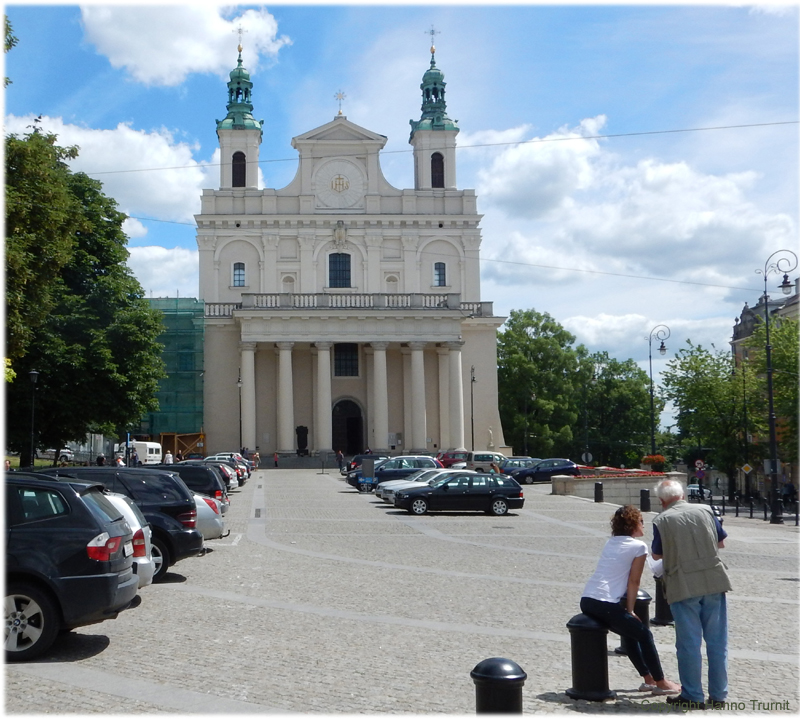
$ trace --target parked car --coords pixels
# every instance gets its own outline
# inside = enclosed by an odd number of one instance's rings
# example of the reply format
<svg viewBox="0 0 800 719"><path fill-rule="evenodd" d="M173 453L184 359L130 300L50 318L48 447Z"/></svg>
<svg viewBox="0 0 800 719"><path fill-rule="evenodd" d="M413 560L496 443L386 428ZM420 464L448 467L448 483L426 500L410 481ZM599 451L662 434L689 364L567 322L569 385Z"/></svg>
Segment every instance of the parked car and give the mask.
<svg viewBox="0 0 800 719"><path fill-rule="evenodd" d="M178 463L174 466L188 465L191 466L210 467L218 474L225 487L225 493L228 494L231 489L239 488L238 475L234 467L224 461L200 460L190 459Z"/></svg>
<svg viewBox="0 0 800 719"><path fill-rule="evenodd" d="M437 480L458 474L476 474L469 470L457 469L437 469L421 470L405 479L396 480L380 483L376 489L376 495L380 497L386 503L393 505L395 496L398 491L408 488L415 488L433 479Z"/></svg>
<svg viewBox="0 0 800 719"><path fill-rule="evenodd" d="M478 472L489 472L491 463L499 465L502 461L506 459L505 455L500 453L485 451L476 451L474 452L469 452L466 462L466 469Z"/></svg>
<svg viewBox="0 0 800 719"><path fill-rule="evenodd" d="M59 450L53 449L40 450L36 453L38 458L52 459L56 459L59 461L74 461L74 452L69 448L64 447Z"/></svg>
<svg viewBox="0 0 800 719"><path fill-rule="evenodd" d="M197 528L203 536L204 540L216 539L225 536L225 527L219 500L194 492L193 496L197 510Z"/></svg>
<svg viewBox="0 0 800 719"><path fill-rule="evenodd" d="M341 470L341 474L346 476L351 472L359 468L365 458L371 458L378 462L388 458L388 455L371 453L369 454L358 454L353 456L350 462L346 463Z"/></svg>
<svg viewBox="0 0 800 719"><path fill-rule="evenodd" d="M559 458L550 458L541 460L530 467L523 468L512 471L511 475L517 482L521 483L531 484L535 482L549 482L554 475L565 475L580 476L580 470L577 464L567 459Z"/></svg>
<svg viewBox="0 0 800 719"><path fill-rule="evenodd" d="M216 463L223 462L232 468L237 474L237 479L240 486L244 485L250 474L248 467L234 457L228 457L220 455L214 455L205 459L204 462Z"/></svg>
<svg viewBox="0 0 800 719"><path fill-rule="evenodd" d="M16 472L6 473L5 522L6 555L5 616L5 656L7 661L21 661L38 657L49 649L59 632L112 619L131 605L137 594L138 579L133 570L133 534L126 520L104 494L100 484L76 481L60 482L40 474Z"/></svg>
<svg viewBox="0 0 800 719"><path fill-rule="evenodd" d="M371 491L374 485L386 480L404 478L420 469L429 468L441 468L441 463L433 457L422 455L409 455L405 456L397 456L386 459L375 465L374 481L370 484L369 489L363 491ZM347 477L348 484L362 491L365 485L362 478L362 470L358 469L349 473Z"/></svg>
<svg viewBox="0 0 800 719"><path fill-rule="evenodd" d="M522 457L510 457L499 463L499 467L502 473L507 474L511 474L514 470L533 466L533 465L542 460L540 458Z"/></svg>
<svg viewBox="0 0 800 719"><path fill-rule="evenodd" d="M247 474L246 478L248 479L254 467L254 463L252 461L245 458L240 454L235 452L222 452L205 458L211 460L226 459L230 459L239 464L243 465L246 469Z"/></svg>
<svg viewBox="0 0 800 719"><path fill-rule="evenodd" d="M40 473L60 478L71 478L99 482L109 489L128 496L136 502L150 525L152 532L152 555L155 566L154 582L162 580L169 567L186 558L200 555L203 550L203 537L196 527L197 513L192 493L177 474L152 469L98 466L88 467L60 467L43 469Z"/></svg>
<svg viewBox="0 0 800 719"><path fill-rule="evenodd" d="M687 499L701 500L700 488L700 484L687 484ZM712 496L712 491L704 486L703 489L703 498L707 501L711 500Z"/></svg>
<svg viewBox="0 0 800 719"><path fill-rule="evenodd" d="M106 490L104 494L108 499L122 514L130 526L133 533L133 560L134 572L138 578L138 588L141 589L151 584L155 573L155 565L152 558L152 531L145 517L133 500L126 496Z"/></svg>
<svg viewBox="0 0 800 719"><path fill-rule="evenodd" d="M166 465L156 465L151 468L172 472L179 475L183 481L193 492L215 498L223 505L223 509L226 513L229 502L225 482L214 465L202 463L198 464L181 462L176 464Z"/></svg>
<svg viewBox="0 0 800 719"><path fill-rule="evenodd" d="M430 480L430 485L398 490L395 494L395 506L415 515L422 515L432 510L484 511L499 516L507 514L508 510L522 508L524 501L522 488L512 477L500 474L474 474L458 473L453 476Z"/></svg>
<svg viewBox="0 0 800 719"><path fill-rule="evenodd" d="M467 450L460 450L452 449L443 451L437 454L436 458L441 462L444 468L449 468L455 464L466 463L469 454Z"/></svg>

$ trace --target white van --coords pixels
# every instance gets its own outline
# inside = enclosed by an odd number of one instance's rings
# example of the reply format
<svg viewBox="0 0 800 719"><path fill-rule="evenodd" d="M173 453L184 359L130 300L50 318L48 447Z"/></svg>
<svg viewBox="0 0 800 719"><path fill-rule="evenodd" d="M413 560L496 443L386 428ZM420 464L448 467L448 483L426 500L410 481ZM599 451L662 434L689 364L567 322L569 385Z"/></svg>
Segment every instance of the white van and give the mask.
<svg viewBox="0 0 800 719"><path fill-rule="evenodd" d="M505 455L496 452L486 451L475 451L468 454L466 462L466 469L473 470L479 472L488 472L492 463L499 465L502 460L506 459Z"/></svg>
<svg viewBox="0 0 800 719"><path fill-rule="evenodd" d="M143 465L154 464L162 464L162 449L159 443L135 440L129 441L129 449L132 454L135 448L138 455L139 463ZM125 455L125 444L121 443L114 446L115 455L121 456L124 461Z"/></svg>

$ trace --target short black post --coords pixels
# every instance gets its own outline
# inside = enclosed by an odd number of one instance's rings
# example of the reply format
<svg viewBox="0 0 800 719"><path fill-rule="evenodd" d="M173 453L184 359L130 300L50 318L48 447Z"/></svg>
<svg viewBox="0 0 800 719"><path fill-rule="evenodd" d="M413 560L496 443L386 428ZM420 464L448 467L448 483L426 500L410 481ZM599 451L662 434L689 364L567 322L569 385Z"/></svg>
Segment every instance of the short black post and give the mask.
<svg viewBox="0 0 800 719"><path fill-rule="evenodd" d="M640 490L640 508L642 512L651 512L650 495L650 490L646 488Z"/></svg>
<svg viewBox="0 0 800 719"><path fill-rule="evenodd" d="M739 509L740 505L738 496L736 496L735 501L735 515L738 519L739 513Z"/></svg>
<svg viewBox="0 0 800 719"><path fill-rule="evenodd" d="M652 599L650 595L644 589L639 589L636 600L634 604L634 613L641 621L644 626L649 628L650 624L649 613L649 606ZM628 646L629 642L628 638L620 636L620 646L615 649L615 653L628 656ZM625 595L620 601L621 606L626 607L628 602Z"/></svg>
<svg viewBox="0 0 800 719"><path fill-rule="evenodd" d="M749 518L753 518L754 507L754 503L752 498L750 498L749 503Z"/></svg>
<svg viewBox="0 0 800 719"><path fill-rule="evenodd" d="M594 489L594 501L597 503L604 503L603 488L603 482L595 482Z"/></svg>
<svg viewBox="0 0 800 719"><path fill-rule="evenodd" d="M570 698L594 701L602 701L616 697L616 692L610 690L608 682L607 626L584 614L579 614L572 617L566 625L570 632L571 640L572 687L565 691Z"/></svg>
<svg viewBox="0 0 800 719"><path fill-rule="evenodd" d="M651 621L651 624L659 626L666 626L673 625L674 621L670 607L666 600L663 581L662 577L655 577L656 590L655 603L655 615Z"/></svg>
<svg viewBox="0 0 800 719"><path fill-rule="evenodd" d="M527 675L516 662L504 658L494 657L483 660L475 666L470 675L476 687L476 714L484 713L488 714L507 713L522 714L522 688L526 679Z"/></svg>
<svg viewBox="0 0 800 719"><path fill-rule="evenodd" d="M799 501L795 501L795 526L800 526L800 503Z"/></svg>
<svg viewBox="0 0 800 719"><path fill-rule="evenodd" d="M764 517L763 516L764 521L768 521L768 504L766 500L766 498L763 505L763 509Z"/></svg>

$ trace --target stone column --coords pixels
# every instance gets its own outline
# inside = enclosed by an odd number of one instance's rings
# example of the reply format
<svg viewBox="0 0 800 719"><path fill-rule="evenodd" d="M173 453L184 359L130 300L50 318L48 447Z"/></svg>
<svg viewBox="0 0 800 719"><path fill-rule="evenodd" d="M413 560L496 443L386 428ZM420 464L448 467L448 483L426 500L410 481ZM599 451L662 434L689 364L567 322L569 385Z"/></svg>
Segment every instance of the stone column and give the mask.
<svg viewBox="0 0 800 719"><path fill-rule="evenodd" d="M373 381L374 385L373 394L374 398L373 413L373 421L375 445L374 451L387 451L389 446L388 441L388 394L386 352L389 342L370 342L373 349Z"/></svg>
<svg viewBox="0 0 800 719"><path fill-rule="evenodd" d="M451 448L450 441L450 409L449 394L450 390L449 383L449 355L450 351L447 346L441 346L436 348L438 359L438 388L439 410L439 449L446 449Z"/></svg>
<svg viewBox="0 0 800 719"><path fill-rule="evenodd" d="M407 346L401 347L402 363L403 387L403 408L404 412L402 453L408 453L412 445L412 415L411 408L412 404L411 399L411 351Z"/></svg>
<svg viewBox="0 0 800 719"><path fill-rule="evenodd" d="M277 386L277 397L278 451L284 453L294 453L296 449L296 443L294 431L293 392L292 356L293 342L278 342L276 352L279 356Z"/></svg>
<svg viewBox="0 0 800 719"><path fill-rule="evenodd" d="M317 354L317 384L315 437L316 451L321 452L332 452L332 419L331 376L331 342L316 342Z"/></svg>
<svg viewBox="0 0 800 719"><path fill-rule="evenodd" d="M411 371L412 439L411 452L423 452L427 450L426 401L424 367L424 342L410 342L409 346L411 350Z"/></svg>
<svg viewBox="0 0 800 719"><path fill-rule="evenodd" d="M255 359L256 343L252 342L240 342L240 361L242 386L241 391L241 409L242 445L254 452L256 444L256 403L255 380Z"/></svg>
<svg viewBox="0 0 800 719"><path fill-rule="evenodd" d="M464 440L464 404L462 370L461 349L465 342L448 342L449 352L449 382L450 388L449 397L450 409L449 413L450 421L450 446L457 449L465 449Z"/></svg>

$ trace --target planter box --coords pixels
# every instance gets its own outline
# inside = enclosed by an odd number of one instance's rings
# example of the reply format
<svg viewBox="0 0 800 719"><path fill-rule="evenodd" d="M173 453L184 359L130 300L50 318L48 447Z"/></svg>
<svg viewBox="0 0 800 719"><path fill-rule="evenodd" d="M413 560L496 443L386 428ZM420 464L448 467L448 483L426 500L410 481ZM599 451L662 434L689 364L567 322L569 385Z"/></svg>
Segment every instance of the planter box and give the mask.
<svg viewBox="0 0 800 719"><path fill-rule="evenodd" d="M686 473L671 472L663 474L650 474L643 476L637 473L633 473L622 476L610 476L599 472L594 476L581 476L577 477L560 475L554 476L551 480L551 495L568 495L580 497L587 499L594 499L594 484L599 481L603 483L604 499L606 503L622 505L629 504L639 507L640 501L640 489L649 489L651 493L651 506L654 511L659 511L659 503L653 492L655 486L662 480L667 478L677 480L686 485Z"/></svg>

